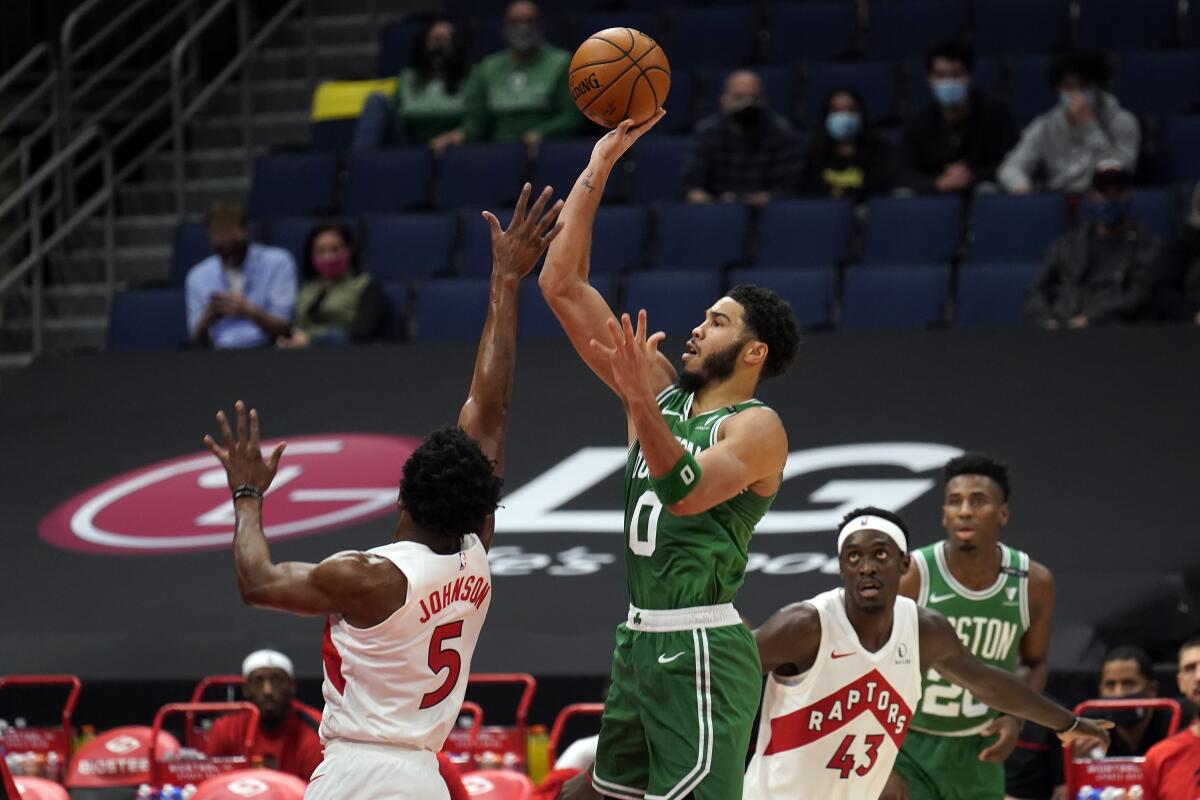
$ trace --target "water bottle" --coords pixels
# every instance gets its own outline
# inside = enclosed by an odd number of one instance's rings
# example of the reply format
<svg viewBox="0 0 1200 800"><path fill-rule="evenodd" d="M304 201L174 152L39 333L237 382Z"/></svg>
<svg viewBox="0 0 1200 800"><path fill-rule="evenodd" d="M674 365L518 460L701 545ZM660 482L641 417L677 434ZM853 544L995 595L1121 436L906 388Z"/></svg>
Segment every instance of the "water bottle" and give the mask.
<svg viewBox="0 0 1200 800"><path fill-rule="evenodd" d="M182 791L182 800L191 800L197 791L197 787L193 784L187 784Z"/></svg>
<svg viewBox="0 0 1200 800"><path fill-rule="evenodd" d="M52 781L60 782L63 777L61 773L62 763L62 759L57 751L51 751L46 754L45 769L47 778Z"/></svg>
<svg viewBox="0 0 1200 800"><path fill-rule="evenodd" d="M1076 800L1092 800L1092 794L1097 791L1090 785L1084 785L1077 791Z"/></svg>
<svg viewBox="0 0 1200 800"><path fill-rule="evenodd" d="M141 784L138 788L135 800L153 800L154 796L154 789L148 784Z"/></svg>
<svg viewBox="0 0 1200 800"><path fill-rule="evenodd" d="M1128 800L1143 800L1144 796L1144 788L1139 784L1135 784L1128 790Z"/></svg>

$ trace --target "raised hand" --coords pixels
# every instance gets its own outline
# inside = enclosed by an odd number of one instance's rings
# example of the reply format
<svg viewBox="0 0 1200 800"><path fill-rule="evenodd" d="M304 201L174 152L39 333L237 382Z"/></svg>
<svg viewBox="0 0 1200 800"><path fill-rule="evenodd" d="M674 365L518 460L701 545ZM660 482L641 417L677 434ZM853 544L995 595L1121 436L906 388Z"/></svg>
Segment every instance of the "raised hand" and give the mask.
<svg viewBox="0 0 1200 800"><path fill-rule="evenodd" d="M230 490L243 486L251 486L265 494L276 474L280 459L286 447L286 442L277 445L269 459L264 460L260 442L260 426L257 411L252 409L247 413L244 403L240 400L235 403L237 433L235 437L224 412L220 411L215 415L223 437L224 447L220 446L211 435L204 436L204 442L226 469Z"/></svg>
<svg viewBox="0 0 1200 800"><path fill-rule="evenodd" d="M665 109L660 108L653 117L635 128L632 120L626 120L600 138L594 147L592 155L593 159L598 159L607 166L611 168L622 155L640 138L665 116Z"/></svg>
<svg viewBox="0 0 1200 800"><path fill-rule="evenodd" d="M611 347L593 339L589 342L591 347L605 359L610 367L617 390L627 402L642 393L655 394L654 382L659 376L658 344L667 336L661 331L647 336L647 313L643 308L638 315L638 326L634 330L629 313L622 314L620 323L610 317L607 322Z"/></svg>
<svg viewBox="0 0 1200 800"><path fill-rule="evenodd" d="M498 219L488 210L481 213L490 226L494 271L522 278L529 273L550 244L563 228L562 223L556 221L563 204L561 198L546 212L546 206L553 194L552 186L545 187L527 214L526 210L532 186L526 182L516 204L512 218L507 230L502 229Z"/></svg>

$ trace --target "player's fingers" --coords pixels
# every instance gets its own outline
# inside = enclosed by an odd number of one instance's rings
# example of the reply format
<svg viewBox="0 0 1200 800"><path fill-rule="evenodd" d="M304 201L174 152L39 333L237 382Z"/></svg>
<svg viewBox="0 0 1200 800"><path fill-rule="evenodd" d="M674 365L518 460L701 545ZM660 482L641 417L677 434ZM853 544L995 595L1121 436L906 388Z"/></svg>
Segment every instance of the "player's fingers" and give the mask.
<svg viewBox="0 0 1200 800"><path fill-rule="evenodd" d="M560 234L564 227L564 222L558 221L550 232L541 239L541 249L543 253L546 250L555 238Z"/></svg>
<svg viewBox="0 0 1200 800"><path fill-rule="evenodd" d="M659 108L657 112L651 118L634 129L633 134L635 139L643 135L661 120L666 114L665 108Z"/></svg>
<svg viewBox="0 0 1200 800"><path fill-rule="evenodd" d="M257 410L252 408L249 413L250 431L250 445L253 447L258 447L260 442L260 422Z"/></svg>
<svg viewBox="0 0 1200 800"><path fill-rule="evenodd" d="M515 207L513 216L508 229L511 230L520 225L524 220L528 199L532 190L531 184L526 182L523 186Z"/></svg>
<svg viewBox="0 0 1200 800"><path fill-rule="evenodd" d="M633 327L631 316L628 312L622 314L621 321L621 327L624 342L631 345L636 342L636 334Z"/></svg>
<svg viewBox="0 0 1200 800"><path fill-rule="evenodd" d="M553 188L548 185L539 194L528 214L525 220L532 221L535 225L540 222L543 211L553 194Z"/></svg>
<svg viewBox="0 0 1200 800"><path fill-rule="evenodd" d="M993 744L978 753L978 758L980 762L993 763L999 763L1003 761L998 744Z"/></svg>
<svg viewBox="0 0 1200 800"><path fill-rule="evenodd" d="M280 460L287 446L287 442L282 442L275 447L270 459L269 467L272 474L276 472Z"/></svg>
<svg viewBox="0 0 1200 800"><path fill-rule="evenodd" d="M658 331L649 337L647 341L647 346L651 348L652 350L657 351L658 346L666 337L666 333L662 331Z"/></svg>
<svg viewBox="0 0 1200 800"><path fill-rule="evenodd" d="M539 237L544 236L546 232L556 221L564 205L564 200L559 198L555 203L541 218L538 224L537 233Z"/></svg>
<svg viewBox="0 0 1200 800"><path fill-rule="evenodd" d="M240 444L244 443L247 437L247 422L245 406L243 402L239 400L235 402L237 442Z"/></svg>
<svg viewBox="0 0 1200 800"><path fill-rule="evenodd" d="M487 222L488 223L491 235L494 238L502 234L503 230L497 217L489 211L483 211L482 215Z"/></svg>
<svg viewBox="0 0 1200 800"><path fill-rule="evenodd" d="M224 411L217 412L216 418L222 433L226 450L231 450L234 445L234 440L232 431Z"/></svg>
<svg viewBox="0 0 1200 800"><path fill-rule="evenodd" d="M648 325L647 320L647 311L643 308L640 309L638 315L637 334L637 341L642 344L645 344L647 340L647 329Z"/></svg>
<svg viewBox="0 0 1200 800"><path fill-rule="evenodd" d="M211 435L205 435L203 440L205 444L214 455L223 463L225 462L227 455L223 449L219 447Z"/></svg>
<svg viewBox="0 0 1200 800"><path fill-rule="evenodd" d="M603 344L595 338L589 340L589 345L593 350L610 359L614 357L617 352L615 348Z"/></svg>
<svg viewBox="0 0 1200 800"><path fill-rule="evenodd" d="M607 321L607 325L611 342L614 346L614 348L618 348L623 344L624 338L621 325L615 318L610 317Z"/></svg>

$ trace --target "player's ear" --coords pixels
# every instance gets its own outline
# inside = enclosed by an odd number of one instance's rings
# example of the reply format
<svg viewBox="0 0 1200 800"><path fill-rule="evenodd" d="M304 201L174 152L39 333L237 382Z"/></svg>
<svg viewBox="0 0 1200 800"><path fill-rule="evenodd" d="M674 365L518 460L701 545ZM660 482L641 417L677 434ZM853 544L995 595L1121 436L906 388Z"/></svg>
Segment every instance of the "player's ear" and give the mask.
<svg viewBox="0 0 1200 800"><path fill-rule="evenodd" d="M911 563L911 556L906 553L902 556L901 563L901 575L906 575L910 569Z"/></svg>
<svg viewBox="0 0 1200 800"><path fill-rule="evenodd" d="M1006 525L1009 520L1009 509L1007 500L1000 505L998 513L998 517L1001 526Z"/></svg>
<svg viewBox="0 0 1200 800"><path fill-rule="evenodd" d="M743 353L743 360L750 365L759 365L765 362L768 352L768 347L766 343L758 340L752 340L746 346Z"/></svg>

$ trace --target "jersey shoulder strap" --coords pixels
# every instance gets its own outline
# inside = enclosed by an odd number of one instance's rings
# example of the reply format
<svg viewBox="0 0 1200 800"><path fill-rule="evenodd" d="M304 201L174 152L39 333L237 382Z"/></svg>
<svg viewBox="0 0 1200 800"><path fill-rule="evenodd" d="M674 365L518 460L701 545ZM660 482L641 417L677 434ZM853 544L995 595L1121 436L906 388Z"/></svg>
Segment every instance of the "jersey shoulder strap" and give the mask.
<svg viewBox="0 0 1200 800"><path fill-rule="evenodd" d="M928 606L928 598L931 580L930 575L931 566L927 557L928 546L913 551L911 555L911 564L916 570L919 584L917 593L916 604L922 607Z"/></svg>
<svg viewBox="0 0 1200 800"><path fill-rule="evenodd" d="M719 440L718 433L721 426L724 422L739 413L750 408L758 407L769 408L755 397L741 403L730 405L719 411L719 418L715 421L710 430L710 436L709 447L715 445Z"/></svg>
<svg viewBox="0 0 1200 800"><path fill-rule="evenodd" d="M1018 596L1021 622L1024 629L1028 629L1030 621L1029 583L1030 557L1026 552L1000 544L1005 556L1001 570L1006 576L1005 594L1013 592Z"/></svg>

